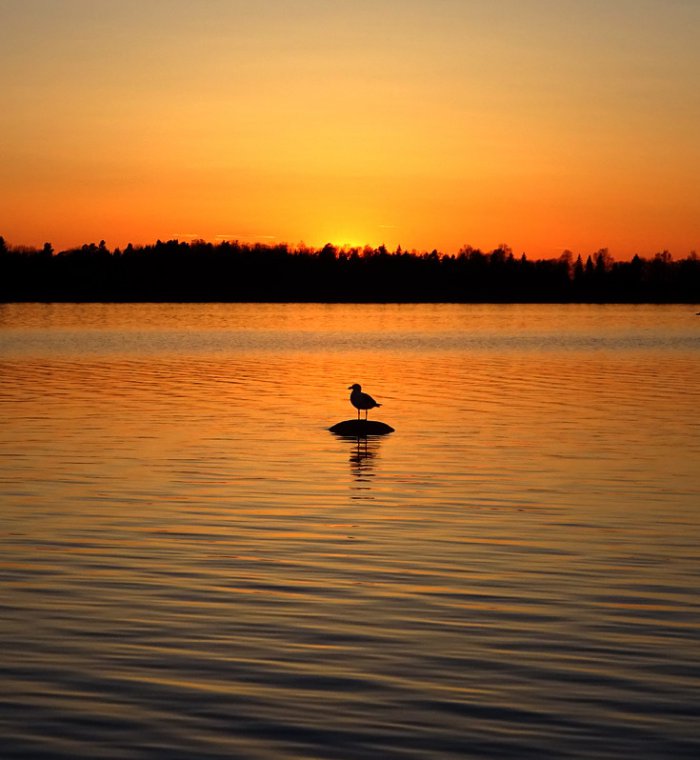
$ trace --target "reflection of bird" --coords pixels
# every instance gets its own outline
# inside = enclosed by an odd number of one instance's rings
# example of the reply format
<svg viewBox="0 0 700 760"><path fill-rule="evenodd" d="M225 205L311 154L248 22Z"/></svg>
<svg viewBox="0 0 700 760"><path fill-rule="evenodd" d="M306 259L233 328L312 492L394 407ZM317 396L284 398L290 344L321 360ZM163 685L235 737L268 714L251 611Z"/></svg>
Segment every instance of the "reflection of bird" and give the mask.
<svg viewBox="0 0 700 760"><path fill-rule="evenodd" d="M374 474L373 470L375 464L374 460L377 455L378 445L377 439L371 439L356 437L356 446L351 450L350 461L352 474L357 484L354 486L354 490L370 490L372 481ZM368 495L362 496L357 495L352 498L374 499L374 497Z"/></svg>
<svg viewBox="0 0 700 760"><path fill-rule="evenodd" d="M365 419L367 419L368 411L370 409L381 406L381 404L377 403L370 395L361 391L361 385L356 383L349 387L352 391L350 398L350 402L358 411L358 421L360 418L360 410L365 410Z"/></svg>

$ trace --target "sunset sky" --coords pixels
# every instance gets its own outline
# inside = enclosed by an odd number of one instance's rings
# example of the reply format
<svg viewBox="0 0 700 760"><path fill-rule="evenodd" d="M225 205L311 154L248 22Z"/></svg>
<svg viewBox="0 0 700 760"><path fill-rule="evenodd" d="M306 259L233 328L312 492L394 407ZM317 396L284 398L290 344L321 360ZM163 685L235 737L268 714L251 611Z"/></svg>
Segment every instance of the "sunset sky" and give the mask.
<svg viewBox="0 0 700 760"><path fill-rule="evenodd" d="M691 0L0 0L0 232L10 244L40 245L49 240L58 249L104 238L110 247L177 237L269 242L365 244L455 252L465 243L488 250L503 242L533 257L556 257L566 248L585 254L607 246L616 259L668 249L678 257L700 247L700 4Z"/></svg>

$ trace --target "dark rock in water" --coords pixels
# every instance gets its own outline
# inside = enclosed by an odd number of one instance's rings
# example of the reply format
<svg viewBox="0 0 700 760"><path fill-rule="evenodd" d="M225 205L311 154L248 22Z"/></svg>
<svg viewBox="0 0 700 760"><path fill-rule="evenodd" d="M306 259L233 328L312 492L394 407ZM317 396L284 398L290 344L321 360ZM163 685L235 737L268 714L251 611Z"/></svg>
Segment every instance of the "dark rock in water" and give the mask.
<svg viewBox="0 0 700 760"><path fill-rule="evenodd" d="M371 435L382 435L394 432L394 428L382 422L374 420L354 420L346 420L338 423L329 428L330 431L339 435L358 437L365 437Z"/></svg>

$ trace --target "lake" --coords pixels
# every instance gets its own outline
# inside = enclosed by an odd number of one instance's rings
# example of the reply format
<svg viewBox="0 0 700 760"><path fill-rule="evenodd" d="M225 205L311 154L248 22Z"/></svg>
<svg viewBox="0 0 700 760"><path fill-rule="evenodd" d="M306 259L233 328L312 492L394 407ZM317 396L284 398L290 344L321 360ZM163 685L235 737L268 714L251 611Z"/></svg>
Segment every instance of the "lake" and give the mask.
<svg viewBox="0 0 700 760"><path fill-rule="evenodd" d="M698 306L193 304L0 304L0 731L3 759L224 760L525 758L697 758L700 754L700 321ZM391 435L360 440L336 437L327 428L354 415L347 388L357 381L383 405L368 414L396 428Z"/></svg>

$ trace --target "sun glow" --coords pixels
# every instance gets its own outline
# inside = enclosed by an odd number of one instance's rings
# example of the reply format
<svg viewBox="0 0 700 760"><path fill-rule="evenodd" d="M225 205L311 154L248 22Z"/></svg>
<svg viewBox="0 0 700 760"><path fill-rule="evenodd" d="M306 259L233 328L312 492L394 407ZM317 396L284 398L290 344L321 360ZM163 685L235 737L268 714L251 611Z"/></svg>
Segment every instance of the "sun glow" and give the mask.
<svg viewBox="0 0 700 760"><path fill-rule="evenodd" d="M335 235L329 242L337 248L344 249L354 249L363 247L366 243L365 239L343 235Z"/></svg>

